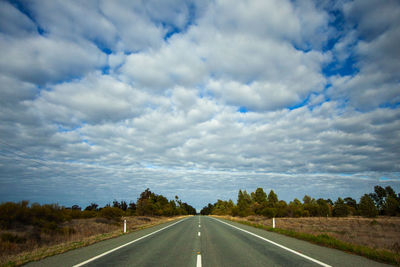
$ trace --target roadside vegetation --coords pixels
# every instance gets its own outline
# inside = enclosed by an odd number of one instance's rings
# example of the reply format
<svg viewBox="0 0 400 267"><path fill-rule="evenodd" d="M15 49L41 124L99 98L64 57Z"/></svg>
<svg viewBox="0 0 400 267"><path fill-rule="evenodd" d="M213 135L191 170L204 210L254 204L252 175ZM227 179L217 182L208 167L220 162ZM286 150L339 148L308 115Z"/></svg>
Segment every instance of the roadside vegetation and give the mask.
<svg viewBox="0 0 400 267"><path fill-rule="evenodd" d="M0 266L12 266L22 264L32 260L37 260L52 255L61 253L71 249L84 246L122 234L122 220L127 220L128 231L132 231L168 221L182 215L196 215L196 210L188 204L183 202L177 197L173 200L169 200L165 197L154 193L147 188L140 196L136 202L114 201L104 207L99 207L96 203L92 203L84 209L76 205L69 207L65 207L54 204L41 205L37 203L29 204L28 200L16 203L8 202L0 204Z"/></svg>
<svg viewBox="0 0 400 267"><path fill-rule="evenodd" d="M218 200L213 204L210 203L201 210L201 215L227 215L243 217L254 215L258 215L270 218L275 217L336 217L359 216L374 218L379 215L390 216L400 216L400 194L398 194L389 186L384 188L380 186L375 186L373 193L366 194L362 196L359 202L350 197L342 198L339 197L335 202L330 199L315 199L307 195L301 201L296 198L288 203L284 200L280 200L272 189L267 196L262 188L257 188L255 192L248 193L246 190L239 190L238 196L236 204L231 200Z"/></svg>
<svg viewBox="0 0 400 267"><path fill-rule="evenodd" d="M245 191L239 190L237 202L235 203L231 200L218 200L214 204L210 203L201 210L201 214L219 216L223 218L308 241L318 244L346 251L370 258L374 260L400 265L400 194L396 194L390 186L384 188L380 186L375 186L374 191L361 197L359 202L349 197L339 198L335 201L328 199L314 199L307 195L301 200L295 199L288 203L282 200L271 190L268 195L260 188L250 194ZM272 228L272 218L276 218L276 228Z"/></svg>

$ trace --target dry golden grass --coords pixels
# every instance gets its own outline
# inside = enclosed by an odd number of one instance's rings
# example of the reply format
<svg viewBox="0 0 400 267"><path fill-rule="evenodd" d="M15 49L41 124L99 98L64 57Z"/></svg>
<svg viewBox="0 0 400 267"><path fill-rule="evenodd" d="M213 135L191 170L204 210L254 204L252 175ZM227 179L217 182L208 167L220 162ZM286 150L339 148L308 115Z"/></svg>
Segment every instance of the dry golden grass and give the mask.
<svg viewBox="0 0 400 267"><path fill-rule="evenodd" d="M10 233L15 236L26 238L26 242L7 242L0 240L0 266L17 266L33 260L38 260L50 256L63 253L69 250L89 245L97 242L115 237L123 234L123 219L127 220L127 233L135 231L180 218L185 216L168 218L162 217L133 216L131 217L124 217L121 222L115 222L109 221L103 218L79 219L75 219L62 225L64 232L56 234L36 233L32 227L26 227L10 231L0 231L0 235L6 233Z"/></svg>
<svg viewBox="0 0 400 267"><path fill-rule="evenodd" d="M339 240L352 244L365 246L377 249L383 249L391 251L400 255L400 217L380 217L376 218L348 217L341 218L337 217L304 217L302 218L275 218L277 228L316 235L327 234ZM226 217L229 219L247 221L272 227L272 219L256 216L250 216L245 218L235 217Z"/></svg>

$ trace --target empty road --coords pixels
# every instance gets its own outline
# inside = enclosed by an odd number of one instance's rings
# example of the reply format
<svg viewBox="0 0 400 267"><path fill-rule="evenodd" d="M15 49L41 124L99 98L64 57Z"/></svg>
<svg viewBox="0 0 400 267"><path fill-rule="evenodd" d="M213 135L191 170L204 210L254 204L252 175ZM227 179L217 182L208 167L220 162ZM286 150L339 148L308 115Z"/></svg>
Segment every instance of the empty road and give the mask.
<svg viewBox="0 0 400 267"><path fill-rule="evenodd" d="M348 266L388 266L359 256L352 255L336 250L322 247L288 237L232 222L204 216L194 216L125 235L121 237L101 242L84 248L78 249L59 255L47 258L41 261L28 264L28 266L191 266L195 267L204 266Z"/></svg>

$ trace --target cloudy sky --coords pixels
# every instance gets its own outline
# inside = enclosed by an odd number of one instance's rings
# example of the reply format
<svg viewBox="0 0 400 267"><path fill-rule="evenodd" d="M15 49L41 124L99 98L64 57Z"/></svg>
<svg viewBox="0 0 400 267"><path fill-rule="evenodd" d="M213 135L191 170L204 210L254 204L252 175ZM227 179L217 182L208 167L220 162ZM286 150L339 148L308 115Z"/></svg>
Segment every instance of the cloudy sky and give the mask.
<svg viewBox="0 0 400 267"><path fill-rule="evenodd" d="M372 191L374 185L390 186L400 192L400 2L396 0L316 1L253 0L247 1L216 0L70 1L6 1L0 0L0 202L26 199L32 202L88 205L91 201L103 205L113 200L136 200L140 192L147 188L171 198L176 196L198 208L219 199L236 199L239 188L253 191L258 187L275 191L280 199L289 201L307 194L317 198L358 197Z"/></svg>

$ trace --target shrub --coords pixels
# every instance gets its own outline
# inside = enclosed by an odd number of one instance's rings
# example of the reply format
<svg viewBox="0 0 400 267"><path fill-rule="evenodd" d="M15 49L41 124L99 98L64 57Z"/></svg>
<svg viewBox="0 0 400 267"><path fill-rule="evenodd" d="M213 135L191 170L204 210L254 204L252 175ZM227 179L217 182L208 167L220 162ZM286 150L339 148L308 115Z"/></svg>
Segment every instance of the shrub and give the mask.
<svg viewBox="0 0 400 267"><path fill-rule="evenodd" d="M0 237L0 238L3 242L18 243L24 243L28 240L24 237L23 237L9 233L2 233Z"/></svg>
<svg viewBox="0 0 400 267"><path fill-rule="evenodd" d="M99 216L110 220L119 221L121 218L123 212L121 209L113 207L106 207L102 209L101 209L99 213Z"/></svg>

